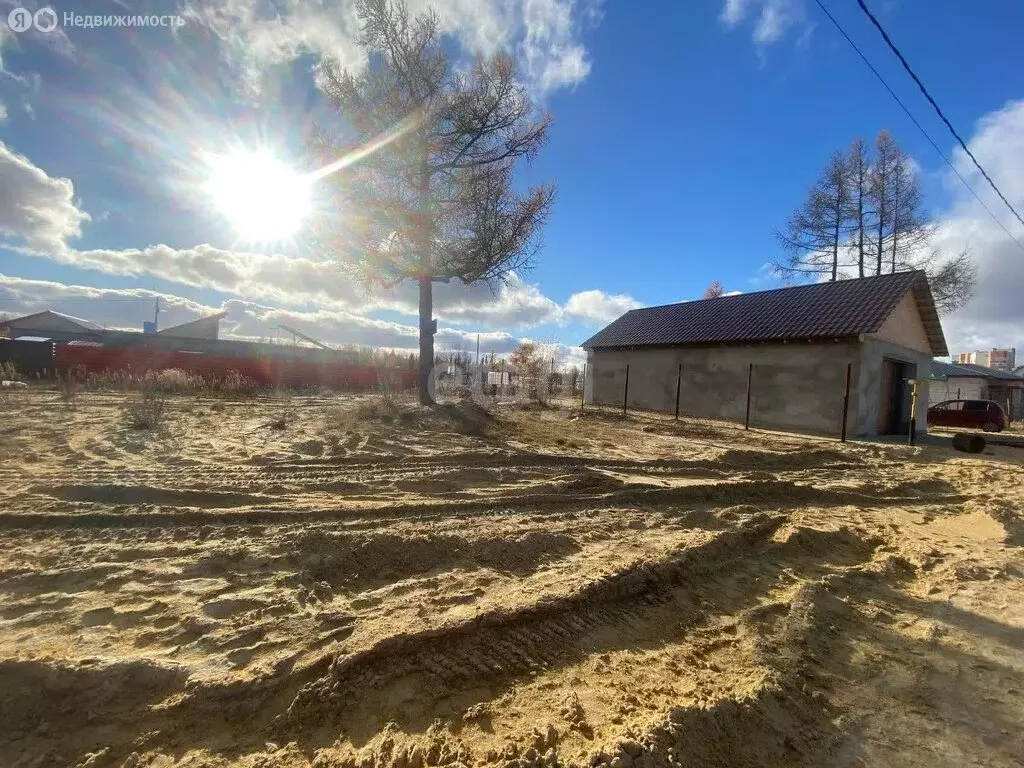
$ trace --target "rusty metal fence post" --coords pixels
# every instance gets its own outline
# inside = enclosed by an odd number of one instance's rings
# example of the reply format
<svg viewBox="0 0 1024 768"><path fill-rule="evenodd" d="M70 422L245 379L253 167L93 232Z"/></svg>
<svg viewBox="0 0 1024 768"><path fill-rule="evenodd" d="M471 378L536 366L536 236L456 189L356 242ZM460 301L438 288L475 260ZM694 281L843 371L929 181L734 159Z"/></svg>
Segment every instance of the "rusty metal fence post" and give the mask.
<svg viewBox="0 0 1024 768"><path fill-rule="evenodd" d="M843 411L841 431L841 442L846 442L847 436L847 427L849 403L851 383L852 367L852 363L848 363L846 372L845 389L843 404Z"/></svg>
<svg viewBox="0 0 1024 768"><path fill-rule="evenodd" d="M626 415L627 411L628 390L629 380L629 364L627 364L625 370L624 394L623 395L623 415Z"/></svg>
<svg viewBox="0 0 1024 768"><path fill-rule="evenodd" d="M678 366L677 375L677 382L675 398L675 420L678 420L679 416L680 395L681 375L681 370L682 366L680 362Z"/></svg>
<svg viewBox="0 0 1024 768"><path fill-rule="evenodd" d="M749 430L751 403L752 375L753 364L751 362L748 366L748 371L746 397L746 403L744 423L744 429Z"/></svg>

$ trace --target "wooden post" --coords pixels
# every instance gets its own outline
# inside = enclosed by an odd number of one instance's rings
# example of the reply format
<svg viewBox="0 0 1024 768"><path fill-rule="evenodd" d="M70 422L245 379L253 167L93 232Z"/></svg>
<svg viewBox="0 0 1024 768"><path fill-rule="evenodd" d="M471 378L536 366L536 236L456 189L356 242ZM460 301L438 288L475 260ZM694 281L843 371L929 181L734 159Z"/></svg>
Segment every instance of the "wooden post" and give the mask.
<svg viewBox="0 0 1024 768"><path fill-rule="evenodd" d="M675 399L675 420L678 420L679 416L680 391L681 379L681 362L678 366L677 377L677 383Z"/></svg>
<svg viewBox="0 0 1024 768"><path fill-rule="evenodd" d="M746 404L744 424L744 429L748 431L750 420L751 399L752 381L752 371L753 365L751 362L748 366L748 373L746 397Z"/></svg>
<svg viewBox="0 0 1024 768"><path fill-rule="evenodd" d="M626 415L627 411L628 390L629 378L629 366L627 363L625 370L625 381L624 385L623 406L623 415Z"/></svg>
<svg viewBox="0 0 1024 768"><path fill-rule="evenodd" d="M841 442L846 442L847 434L847 426L852 370L852 363L848 363L846 374L845 389L843 405L843 412L841 432Z"/></svg>
<svg viewBox="0 0 1024 768"><path fill-rule="evenodd" d="M584 365L582 378L581 385L581 411L585 409L585 390L586 380L587 364L585 361Z"/></svg>

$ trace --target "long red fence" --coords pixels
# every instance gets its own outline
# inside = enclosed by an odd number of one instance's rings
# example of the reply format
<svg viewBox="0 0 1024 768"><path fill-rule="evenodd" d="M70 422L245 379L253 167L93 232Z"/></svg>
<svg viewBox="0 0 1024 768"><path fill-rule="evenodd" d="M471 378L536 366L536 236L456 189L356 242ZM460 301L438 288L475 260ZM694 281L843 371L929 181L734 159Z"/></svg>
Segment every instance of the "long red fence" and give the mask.
<svg viewBox="0 0 1024 768"><path fill-rule="evenodd" d="M290 357L253 357L219 356L171 350L56 345L54 351L56 368L66 375L80 376L118 371L141 375L151 371L179 369L210 379L222 378L233 372L262 385L289 387L323 387L355 391L367 391L377 389L385 378L393 386L403 389L415 387L418 371L406 368L389 368L340 362L306 360Z"/></svg>

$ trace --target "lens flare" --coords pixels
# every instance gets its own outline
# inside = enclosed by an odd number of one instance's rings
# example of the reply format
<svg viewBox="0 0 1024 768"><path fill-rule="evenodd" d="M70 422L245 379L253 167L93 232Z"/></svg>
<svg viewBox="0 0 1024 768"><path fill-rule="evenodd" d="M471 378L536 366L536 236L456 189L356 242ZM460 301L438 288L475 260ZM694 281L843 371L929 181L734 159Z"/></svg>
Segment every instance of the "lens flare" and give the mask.
<svg viewBox="0 0 1024 768"><path fill-rule="evenodd" d="M311 211L311 179L306 175L298 173L266 151L238 151L223 155L212 155L207 160L210 171L206 189L215 207L231 224L241 239L260 242L281 241L293 236Z"/></svg>

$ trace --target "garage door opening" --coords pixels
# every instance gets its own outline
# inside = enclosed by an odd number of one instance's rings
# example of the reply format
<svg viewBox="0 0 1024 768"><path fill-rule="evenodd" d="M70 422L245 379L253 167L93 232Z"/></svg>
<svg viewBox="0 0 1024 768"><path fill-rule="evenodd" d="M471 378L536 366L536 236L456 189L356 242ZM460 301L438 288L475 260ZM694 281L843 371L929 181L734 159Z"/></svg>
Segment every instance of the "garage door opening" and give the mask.
<svg viewBox="0 0 1024 768"><path fill-rule="evenodd" d="M909 429L910 415L910 399L908 390L907 379L913 378L916 372L916 365L897 360L884 358L881 372L880 393L881 400L878 415L878 435L907 434Z"/></svg>

